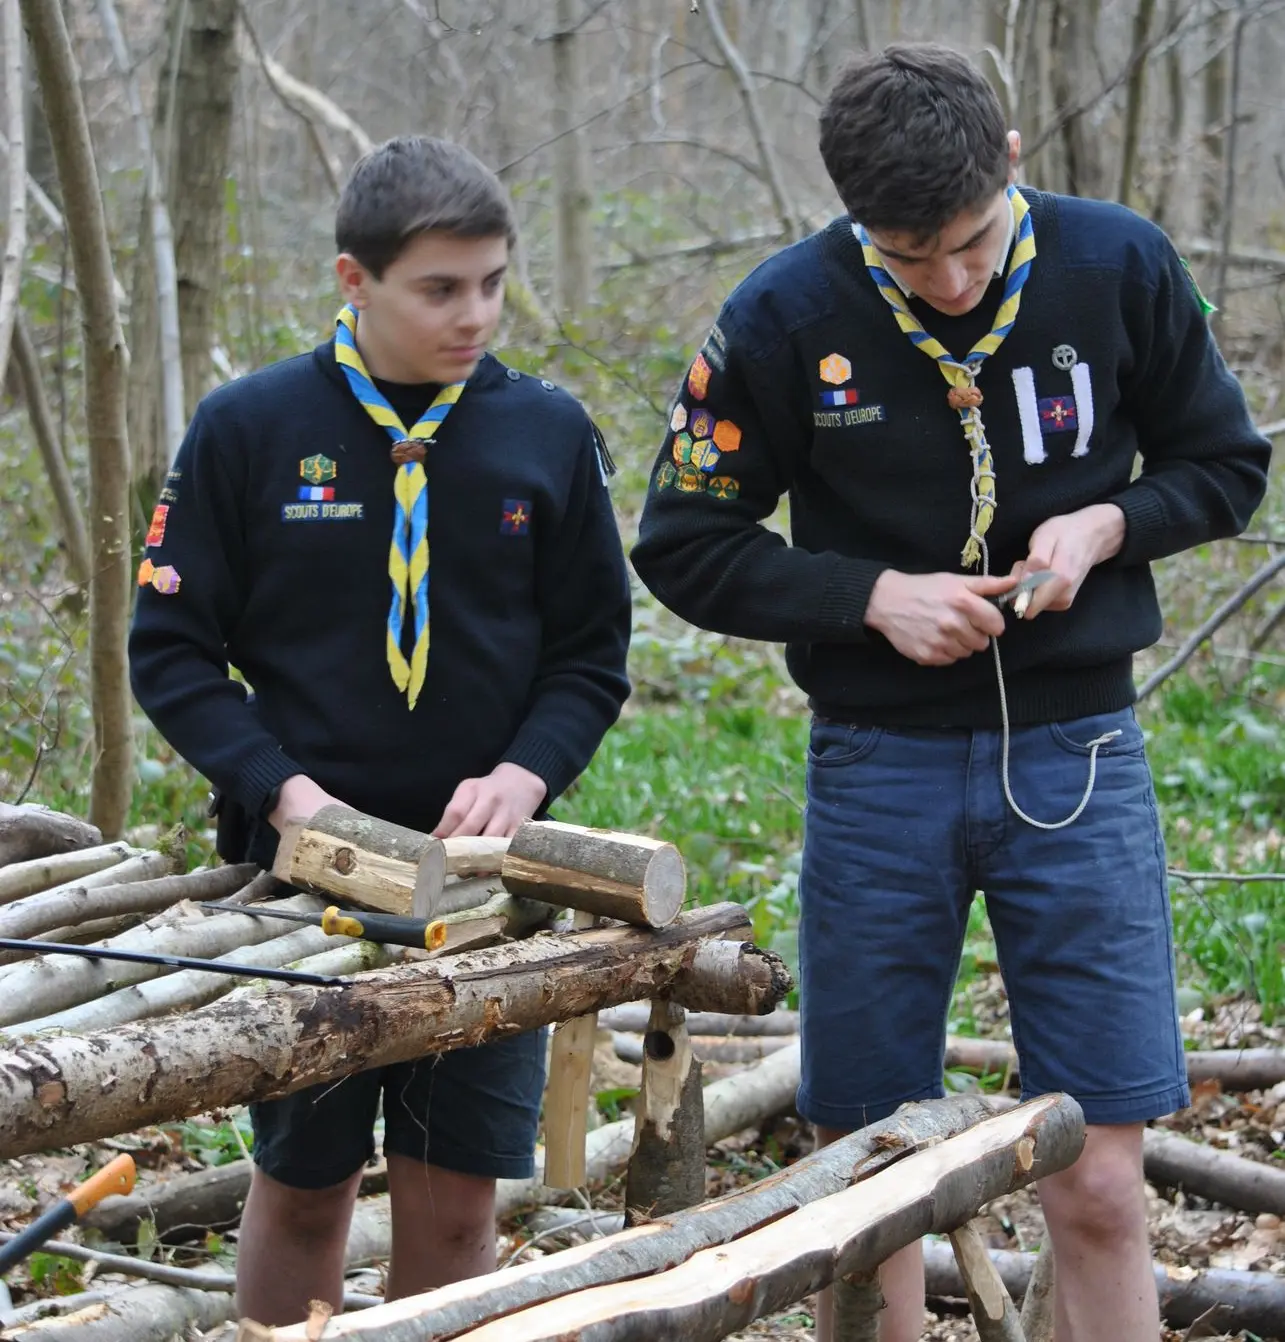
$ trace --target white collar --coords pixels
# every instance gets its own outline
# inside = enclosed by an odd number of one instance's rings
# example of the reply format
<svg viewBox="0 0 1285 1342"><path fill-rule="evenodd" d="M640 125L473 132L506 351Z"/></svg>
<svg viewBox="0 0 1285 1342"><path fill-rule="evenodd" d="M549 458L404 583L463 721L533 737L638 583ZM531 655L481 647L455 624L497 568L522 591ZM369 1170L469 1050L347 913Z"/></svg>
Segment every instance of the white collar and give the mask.
<svg viewBox="0 0 1285 1342"><path fill-rule="evenodd" d="M1016 220L1011 205L1007 215L1008 226L1005 242L999 253L994 273L997 277L1004 274L1016 231ZM909 298L914 296L913 290L885 263L885 268L905 297ZM854 235L860 244L861 226L854 221L851 225Z"/></svg>

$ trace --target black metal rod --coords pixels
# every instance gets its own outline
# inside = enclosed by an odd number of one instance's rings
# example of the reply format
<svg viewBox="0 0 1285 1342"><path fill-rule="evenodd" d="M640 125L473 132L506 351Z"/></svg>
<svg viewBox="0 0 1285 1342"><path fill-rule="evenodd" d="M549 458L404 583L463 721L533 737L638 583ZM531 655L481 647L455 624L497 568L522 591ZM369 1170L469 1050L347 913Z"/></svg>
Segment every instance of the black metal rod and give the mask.
<svg viewBox="0 0 1285 1342"><path fill-rule="evenodd" d="M212 960L48 942L0 938L0 949L49 954L66 954L85 958L111 960L164 966L317 986L340 986L349 981L341 977L322 975L280 968L252 966Z"/></svg>

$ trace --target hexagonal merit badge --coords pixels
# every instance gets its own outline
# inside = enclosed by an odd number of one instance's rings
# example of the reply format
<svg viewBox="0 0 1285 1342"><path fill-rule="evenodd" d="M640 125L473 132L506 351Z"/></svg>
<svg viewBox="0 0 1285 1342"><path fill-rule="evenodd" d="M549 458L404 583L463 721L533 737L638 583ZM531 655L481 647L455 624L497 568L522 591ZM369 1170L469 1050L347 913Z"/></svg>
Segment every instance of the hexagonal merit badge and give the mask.
<svg viewBox="0 0 1285 1342"><path fill-rule="evenodd" d="M721 500L733 500L737 498L739 493L739 483L735 478L723 475L711 478L708 483L708 493Z"/></svg>
<svg viewBox="0 0 1285 1342"><path fill-rule="evenodd" d="M691 460L693 441L690 433L682 432L674 437L672 445L672 454L675 463L680 466L689 464Z"/></svg>
<svg viewBox="0 0 1285 1342"><path fill-rule="evenodd" d="M695 400L703 400L707 392L712 370L703 355L698 354L692 364L688 374L687 383L688 391Z"/></svg>
<svg viewBox="0 0 1285 1342"><path fill-rule="evenodd" d="M822 381L837 386L849 380L852 375L852 367L850 361L839 353L832 353L821 360L819 366L819 373Z"/></svg>
<svg viewBox="0 0 1285 1342"><path fill-rule="evenodd" d="M705 474L713 474L721 454L711 439L703 439L693 445L691 463Z"/></svg>
<svg viewBox="0 0 1285 1342"><path fill-rule="evenodd" d="M716 418L707 410L701 409L694 412L690 417L689 430L694 439L708 439L712 436Z"/></svg>
<svg viewBox="0 0 1285 1342"><path fill-rule="evenodd" d="M695 466L685 465L679 469L677 479L677 488L682 492L692 493L704 491L705 485L705 478Z"/></svg>
<svg viewBox="0 0 1285 1342"><path fill-rule="evenodd" d="M673 463L667 461L661 463L656 476L656 490L662 490L670 487L674 484L677 474L677 470Z"/></svg>
<svg viewBox="0 0 1285 1342"><path fill-rule="evenodd" d="M712 436L714 442L723 453L738 451L741 443L741 430L735 423L729 420L719 420L716 425Z"/></svg>
<svg viewBox="0 0 1285 1342"><path fill-rule="evenodd" d="M676 433L684 429L687 425L688 415L687 407L681 402L677 402L673 409L670 420L670 430Z"/></svg>
<svg viewBox="0 0 1285 1342"><path fill-rule="evenodd" d="M300 462L300 476L310 484L321 485L335 478L337 474L336 462L321 453L304 458Z"/></svg>

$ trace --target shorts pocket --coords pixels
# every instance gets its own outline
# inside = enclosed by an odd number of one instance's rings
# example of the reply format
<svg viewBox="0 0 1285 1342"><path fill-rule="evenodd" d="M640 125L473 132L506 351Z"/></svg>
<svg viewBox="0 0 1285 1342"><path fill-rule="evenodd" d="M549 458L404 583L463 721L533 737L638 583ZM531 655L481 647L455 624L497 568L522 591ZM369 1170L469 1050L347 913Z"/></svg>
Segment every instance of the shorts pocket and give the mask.
<svg viewBox="0 0 1285 1342"><path fill-rule="evenodd" d="M1114 731L1120 733L1099 745L1098 753L1103 756L1142 756L1144 752L1144 736L1133 709L1129 708L1049 724L1048 730L1053 741L1063 752L1088 758L1094 741Z"/></svg>
<svg viewBox="0 0 1285 1342"><path fill-rule="evenodd" d="M819 767L842 766L856 762L871 752L883 734L881 727L844 724L821 718L813 718L808 750L808 764Z"/></svg>

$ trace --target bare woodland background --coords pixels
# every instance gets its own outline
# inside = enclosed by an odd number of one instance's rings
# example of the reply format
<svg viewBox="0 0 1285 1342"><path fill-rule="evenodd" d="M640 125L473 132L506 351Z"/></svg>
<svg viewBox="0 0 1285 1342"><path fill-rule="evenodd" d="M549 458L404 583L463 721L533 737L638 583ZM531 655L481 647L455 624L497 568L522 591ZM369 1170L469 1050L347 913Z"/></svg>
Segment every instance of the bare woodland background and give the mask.
<svg viewBox="0 0 1285 1342"><path fill-rule="evenodd" d="M88 811L109 835L138 817L138 786L154 782L123 682L123 638L132 573L148 515L188 414L215 383L324 339L334 316L332 210L342 177L363 147L411 130L458 138L498 170L515 198L523 234L499 353L567 384L589 403L623 468L613 490L628 538L673 386L729 287L774 247L824 223L838 208L815 149L818 102L847 52L900 37L944 39L979 58L1024 137L1024 179L1038 187L1122 200L1165 225L1219 310L1215 327L1264 427L1281 430L1285 317L1285 2L1276 0L580 0L49 0L4 0L7 243L0 295L0 349L8 351L0 456L0 801L30 796ZM1246 608L1218 636L1233 665L1285 654L1280 577L1285 511L1277 488L1250 542L1214 548L1165 567L1175 646L1225 601ZM94 158L74 154L81 108ZM63 31L75 73L56 60Z"/></svg>

